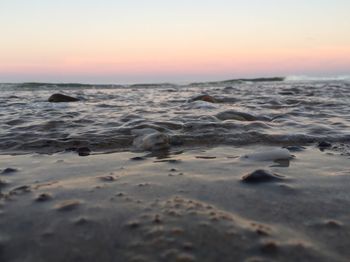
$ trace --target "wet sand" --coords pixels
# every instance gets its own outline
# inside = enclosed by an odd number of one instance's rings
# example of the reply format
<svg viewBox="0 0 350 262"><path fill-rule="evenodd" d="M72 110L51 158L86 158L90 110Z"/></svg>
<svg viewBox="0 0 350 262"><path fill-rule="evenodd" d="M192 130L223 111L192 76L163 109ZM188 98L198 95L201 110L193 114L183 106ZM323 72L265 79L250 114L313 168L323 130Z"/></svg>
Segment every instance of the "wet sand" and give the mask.
<svg viewBox="0 0 350 262"><path fill-rule="evenodd" d="M349 157L333 151L321 151L312 145L299 152L291 152L295 157L289 161L257 161L240 157L258 150L270 150L272 147L252 146L248 147L231 147L199 148L188 150L174 150L167 156L163 155L153 156L146 153L125 152L109 154L98 154L81 157L73 153L60 153L52 155L0 155L0 261L191 261L348 261L350 254L350 172ZM244 182L241 177L260 169L278 175L278 179ZM12 172L2 172L7 168L12 168Z"/></svg>

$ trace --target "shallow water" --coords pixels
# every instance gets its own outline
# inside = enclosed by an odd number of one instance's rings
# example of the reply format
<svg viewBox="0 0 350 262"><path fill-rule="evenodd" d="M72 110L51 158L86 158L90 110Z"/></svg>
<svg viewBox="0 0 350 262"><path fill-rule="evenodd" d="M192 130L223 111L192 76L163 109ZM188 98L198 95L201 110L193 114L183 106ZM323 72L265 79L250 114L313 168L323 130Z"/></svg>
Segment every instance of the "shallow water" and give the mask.
<svg viewBox="0 0 350 262"><path fill-rule="evenodd" d="M50 153L64 150L68 148L86 146L92 150L101 152L130 150L135 137L131 130L150 127L169 135L171 146L216 145L240 145L255 144L278 145L301 145L323 141L345 143L350 141L350 82L344 81L303 81L285 81L256 83L243 82L230 85L160 85L112 86L33 84L0 84L0 152L17 152L24 153L41 152ZM80 98L81 102L67 103L48 103L48 97L56 92ZM202 94L208 94L217 99L219 103L210 103L203 101L191 101L192 98ZM227 114L230 110L235 112Z"/></svg>

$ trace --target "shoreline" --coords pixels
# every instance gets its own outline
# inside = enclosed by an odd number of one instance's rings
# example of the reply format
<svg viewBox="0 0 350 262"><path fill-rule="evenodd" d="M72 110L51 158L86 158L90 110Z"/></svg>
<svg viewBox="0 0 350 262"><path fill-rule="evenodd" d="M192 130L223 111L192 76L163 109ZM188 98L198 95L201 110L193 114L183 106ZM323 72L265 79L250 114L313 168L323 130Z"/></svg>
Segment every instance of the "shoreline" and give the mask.
<svg viewBox="0 0 350 262"><path fill-rule="evenodd" d="M255 145L243 147L222 146L210 148L201 147L191 150L180 150L166 158L159 158L142 153L124 152L80 157L72 153L61 153L50 155L33 154L12 156L0 155L0 166L17 169L14 173L0 175L1 180L6 184L1 185L0 218L0 257L5 261L64 261L81 259L85 261L230 261L294 261L298 259L312 261L345 261L350 254L348 250L350 231L349 219L350 201L348 194L350 178L349 157L333 151L321 151L314 147L307 147L299 152L290 152L296 156L287 163L268 161L246 160L241 156L259 151L268 151L277 147ZM282 176L281 181L247 184L242 182L243 175L258 169L264 169Z"/></svg>

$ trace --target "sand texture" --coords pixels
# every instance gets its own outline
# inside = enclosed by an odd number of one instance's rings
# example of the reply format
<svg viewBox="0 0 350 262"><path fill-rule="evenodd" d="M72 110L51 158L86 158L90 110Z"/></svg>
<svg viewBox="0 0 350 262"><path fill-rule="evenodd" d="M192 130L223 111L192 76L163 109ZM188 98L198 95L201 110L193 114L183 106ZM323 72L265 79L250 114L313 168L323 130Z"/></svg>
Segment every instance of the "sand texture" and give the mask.
<svg viewBox="0 0 350 262"><path fill-rule="evenodd" d="M84 157L71 153L60 153L52 155L0 155L1 180L0 187L0 261L179 261L183 262L200 261L349 261L350 255L350 172L349 157L333 151L321 151L312 145L298 152L292 152L292 158L276 161L245 158L256 151L276 152L276 147L227 147L203 148L155 154L125 152L108 154L94 154ZM261 170L256 175L247 182L243 178L257 170Z"/></svg>

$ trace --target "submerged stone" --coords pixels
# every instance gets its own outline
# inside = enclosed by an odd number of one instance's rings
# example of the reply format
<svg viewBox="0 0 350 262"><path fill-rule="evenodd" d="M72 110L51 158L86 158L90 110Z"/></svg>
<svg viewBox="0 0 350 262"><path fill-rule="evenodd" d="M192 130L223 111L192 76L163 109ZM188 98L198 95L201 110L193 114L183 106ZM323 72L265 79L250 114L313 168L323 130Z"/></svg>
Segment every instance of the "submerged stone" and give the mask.
<svg viewBox="0 0 350 262"><path fill-rule="evenodd" d="M133 142L133 146L138 150L151 151L155 151L164 149L169 148L169 139L168 135L158 132L154 132L156 133L152 133L136 137Z"/></svg>
<svg viewBox="0 0 350 262"><path fill-rule="evenodd" d="M72 102L81 101L77 98L71 97L69 96L57 93L52 95L51 95L48 100L48 102L55 102L53 103L62 102Z"/></svg>
<svg viewBox="0 0 350 262"><path fill-rule="evenodd" d="M247 121L252 121L261 120L257 117L248 113L236 111L234 110L226 110L228 111L221 112L216 115L217 118L224 121L225 120L230 120Z"/></svg>
<svg viewBox="0 0 350 262"><path fill-rule="evenodd" d="M272 173L266 170L260 169L258 169L251 173L247 174L242 177L242 182L249 183L255 183L270 182L279 181L283 179L283 176L275 174Z"/></svg>
<svg viewBox="0 0 350 262"><path fill-rule="evenodd" d="M211 103L217 103L218 101L217 99L212 96L208 95L204 94L206 95L200 95L191 99L190 101L192 102L195 101L203 101Z"/></svg>

